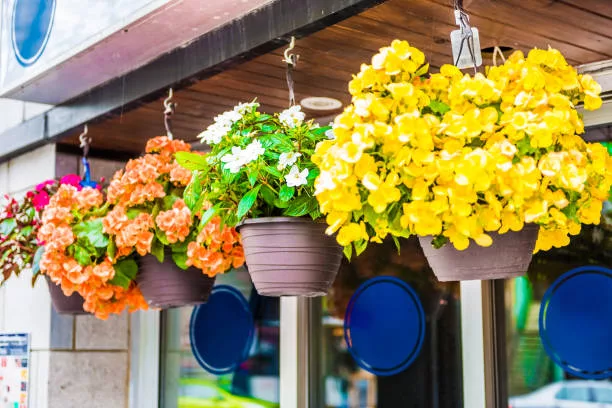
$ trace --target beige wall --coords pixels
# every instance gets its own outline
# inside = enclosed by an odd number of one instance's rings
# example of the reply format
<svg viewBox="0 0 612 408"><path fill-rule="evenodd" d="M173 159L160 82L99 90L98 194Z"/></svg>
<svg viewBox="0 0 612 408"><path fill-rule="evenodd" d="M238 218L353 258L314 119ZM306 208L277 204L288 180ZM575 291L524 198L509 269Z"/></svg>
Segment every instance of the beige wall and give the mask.
<svg viewBox="0 0 612 408"><path fill-rule="evenodd" d="M0 288L0 332L26 332L31 334L31 354L29 408L36 408L127 408L129 403L130 341L130 320L127 314L113 317L106 321L101 321L90 316L60 316L52 308L46 282L40 278L33 289L30 285L31 271L24 271L18 279L10 279L4 287ZM20 196L39 182L64 174L77 172L80 161L79 157L56 153L55 145L50 144L0 164L0 193ZM117 168L122 167L122 163L113 161L91 159L93 178L104 177L108 180ZM0 127L8 122L1 119Z"/></svg>

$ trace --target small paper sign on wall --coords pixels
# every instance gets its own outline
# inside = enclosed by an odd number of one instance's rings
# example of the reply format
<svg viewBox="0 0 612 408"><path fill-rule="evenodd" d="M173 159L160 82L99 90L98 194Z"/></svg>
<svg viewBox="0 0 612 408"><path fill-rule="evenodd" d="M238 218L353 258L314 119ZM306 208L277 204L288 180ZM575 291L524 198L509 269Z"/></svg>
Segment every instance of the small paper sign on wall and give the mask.
<svg viewBox="0 0 612 408"><path fill-rule="evenodd" d="M0 333L0 407L21 408L28 408L30 349L29 334L21 333Z"/></svg>

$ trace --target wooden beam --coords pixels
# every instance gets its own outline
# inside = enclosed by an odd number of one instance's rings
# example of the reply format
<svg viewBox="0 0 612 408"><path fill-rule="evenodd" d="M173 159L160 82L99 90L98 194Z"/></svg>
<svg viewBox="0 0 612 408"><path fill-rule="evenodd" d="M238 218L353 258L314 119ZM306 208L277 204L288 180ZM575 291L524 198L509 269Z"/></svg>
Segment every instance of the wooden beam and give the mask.
<svg viewBox="0 0 612 408"><path fill-rule="evenodd" d="M246 15L202 36L185 47L177 49L160 57L148 64L69 101L0 134L0 162L47 143L51 143L73 132L85 123L93 123L134 108L139 104L159 98L171 87L178 89L211 76L232 66L266 53L287 43L290 36L302 37L343 20L386 0L275 0Z"/></svg>

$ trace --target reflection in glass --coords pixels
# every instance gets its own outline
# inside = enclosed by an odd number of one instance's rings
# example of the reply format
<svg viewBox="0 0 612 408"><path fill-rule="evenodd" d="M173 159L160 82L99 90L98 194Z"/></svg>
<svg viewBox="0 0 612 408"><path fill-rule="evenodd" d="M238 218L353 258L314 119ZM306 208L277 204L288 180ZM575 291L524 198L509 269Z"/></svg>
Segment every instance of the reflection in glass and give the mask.
<svg viewBox="0 0 612 408"><path fill-rule="evenodd" d="M370 245L366 251L350 263L345 262L332 289L323 304L323 367L325 391L325 407L434 408L458 408L462 405L459 288L459 283L438 283L429 267L416 239L401 240L401 249L399 253L392 241L377 245ZM386 377L378 377L358 367L348 351L343 335L343 320L347 305L355 290L368 279L380 275L395 276L409 283L419 295L425 311L427 323L425 341L420 354L411 366L399 374Z"/></svg>
<svg viewBox="0 0 612 408"><path fill-rule="evenodd" d="M612 202L605 203L600 225L583 225L581 233L571 238L569 246L535 254L526 276L506 281L505 285L506 313L506 342L508 362L507 372L510 406L514 408L529 407L569 406L584 407L590 406L605 407L612 407L612 384L608 381L586 381L573 377L566 373L551 360L545 352L539 337L539 322L540 304L547 289L558 277L570 270L580 266L593 265L612 267ZM581 333L567 333L568 336L579 336Z"/></svg>
<svg viewBox="0 0 612 408"><path fill-rule="evenodd" d="M260 297L252 286L247 271L242 269L218 277L216 284L230 285L238 289L249 300L254 316L256 329L255 340L248 359L234 373L218 376L209 373L200 367L192 353L189 336L189 324L193 307L187 307L172 309L164 312L163 331L161 407L166 408L279 408L279 298Z"/></svg>

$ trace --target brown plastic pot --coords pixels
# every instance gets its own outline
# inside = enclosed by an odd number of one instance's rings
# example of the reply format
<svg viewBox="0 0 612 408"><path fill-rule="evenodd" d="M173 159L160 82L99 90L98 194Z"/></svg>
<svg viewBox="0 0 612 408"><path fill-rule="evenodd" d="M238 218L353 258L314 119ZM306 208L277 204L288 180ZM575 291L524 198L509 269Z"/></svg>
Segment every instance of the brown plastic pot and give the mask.
<svg viewBox="0 0 612 408"><path fill-rule="evenodd" d="M315 222L307 218L285 217L265 217L247 220L237 227L241 235L248 270L258 294L266 296L323 296L327 293L337 274L342 258L342 249L334 237L325 234L326 224Z"/></svg>
<svg viewBox="0 0 612 408"><path fill-rule="evenodd" d="M182 270L173 262L171 251L166 251L163 264L159 262L153 255L147 255L139 259L139 270L136 277L136 281L145 299L150 306L163 309L184 306L201 304L207 302L215 280L202 273L202 271L194 267Z"/></svg>
<svg viewBox="0 0 612 408"><path fill-rule="evenodd" d="M45 276L48 286L53 306L57 313L63 315L79 315L90 314L84 310L83 308L84 302L84 298L77 292L73 292L72 296L66 296L60 286L55 284L48 276Z"/></svg>
<svg viewBox="0 0 612 408"><path fill-rule="evenodd" d="M516 277L525 274L531 261L540 226L527 223L523 230L516 232L510 231L504 234L490 233L494 243L489 247L482 247L472 242L466 250L461 251L457 250L449 243L438 249L432 246L432 236L419 237L420 243L429 264L439 281L456 281L502 279Z"/></svg>

